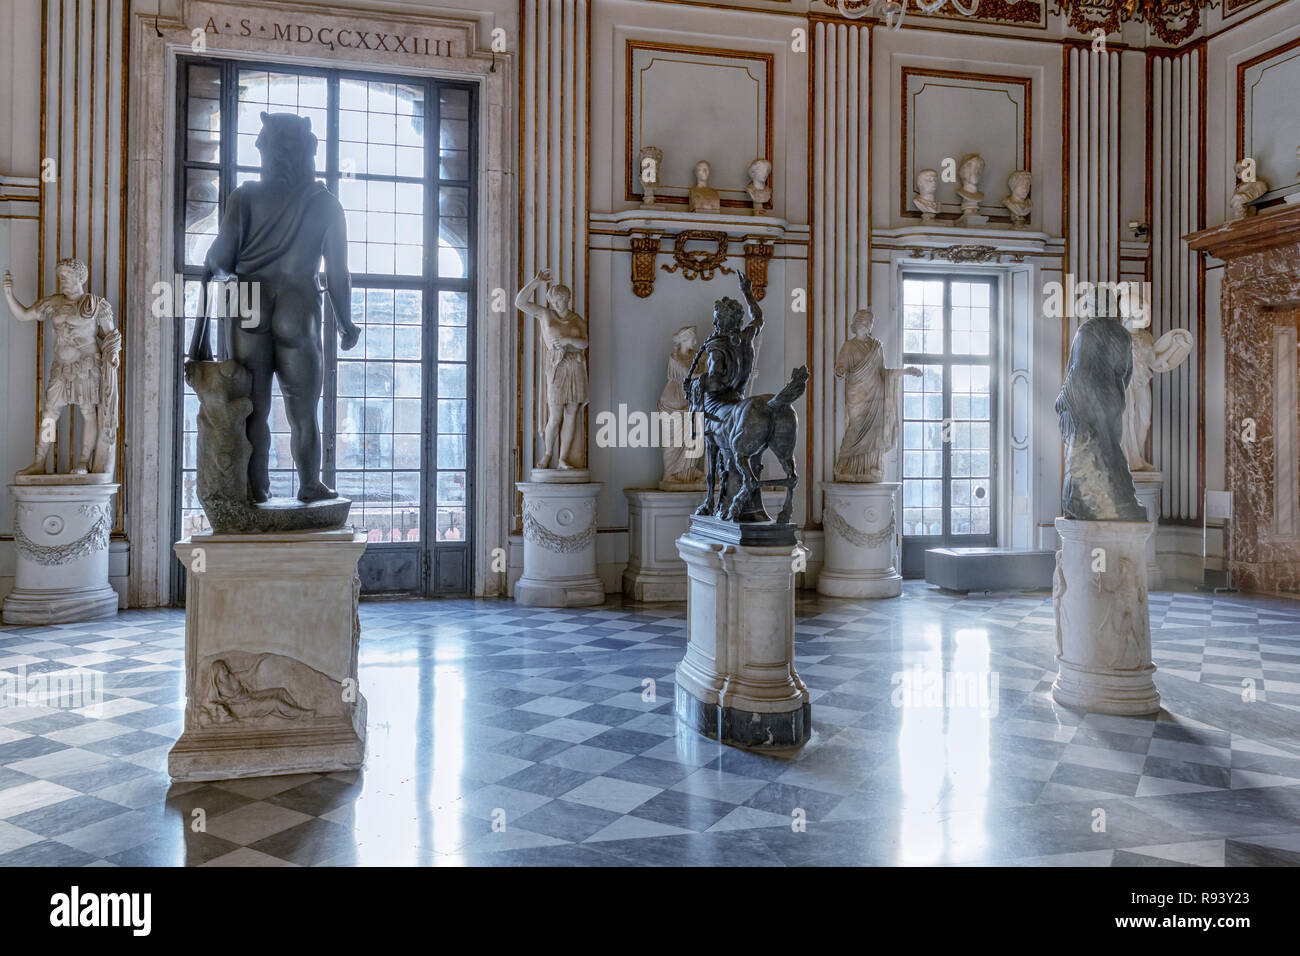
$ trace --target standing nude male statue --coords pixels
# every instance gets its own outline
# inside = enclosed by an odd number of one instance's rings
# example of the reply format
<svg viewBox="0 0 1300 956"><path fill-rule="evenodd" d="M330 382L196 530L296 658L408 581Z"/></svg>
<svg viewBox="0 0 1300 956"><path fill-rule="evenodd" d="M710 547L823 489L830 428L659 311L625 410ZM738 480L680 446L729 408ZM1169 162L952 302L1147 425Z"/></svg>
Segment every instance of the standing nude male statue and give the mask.
<svg viewBox="0 0 1300 956"><path fill-rule="evenodd" d="M305 503L338 497L321 479L322 446L316 412L323 385L322 294L316 283L323 257L327 292L335 314L342 351L354 347L361 332L351 319L351 280L347 265L346 221L340 202L315 178L314 159L317 141L307 118L285 113L261 113L262 129L255 144L262 156L261 180L244 183L231 193L218 235L206 256L203 282L236 278L259 288L254 315L230 324L231 357L251 372L253 409L247 420L247 435L253 451L248 467L250 496L255 503L270 499L269 457L272 380L278 378L291 431L291 448L299 479L298 498ZM210 360L206 320L198 322L189 357L191 361Z"/></svg>
<svg viewBox="0 0 1300 956"><path fill-rule="evenodd" d="M22 305L14 296L12 276L6 271L3 280L3 294L12 313L20 321L48 321L54 332L53 358L42 403L40 432L34 463L16 473L23 476L46 474L46 458L53 443L62 409L75 405L82 417L82 438L80 452L70 472L75 475L95 474L112 472L118 424L117 370L120 361L121 337L108 301L85 290L89 269L78 259L62 259L55 266L59 292L43 298L29 308Z"/></svg>
<svg viewBox="0 0 1300 956"><path fill-rule="evenodd" d="M553 274L544 268L521 290L515 300L516 308L538 320L541 344L546 350L546 418L544 424L544 455L537 465L538 469L579 469L587 467L585 448L574 448L574 437L579 415L588 402L588 376L586 360L588 333L586 321L570 309L572 294L568 287L561 284L549 285L546 295L547 306L532 302L532 296L540 284L550 282ZM556 446L557 430L559 435L558 451Z"/></svg>

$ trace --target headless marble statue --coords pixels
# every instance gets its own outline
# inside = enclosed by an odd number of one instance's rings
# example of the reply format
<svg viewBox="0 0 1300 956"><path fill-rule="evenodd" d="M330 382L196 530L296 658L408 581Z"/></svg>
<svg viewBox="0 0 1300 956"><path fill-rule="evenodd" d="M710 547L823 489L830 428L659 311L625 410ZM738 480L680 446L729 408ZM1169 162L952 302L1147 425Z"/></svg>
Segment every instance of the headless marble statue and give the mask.
<svg viewBox="0 0 1300 956"><path fill-rule="evenodd" d="M1073 340L1064 383L1055 404L1065 448L1065 471L1062 495L1062 511L1065 518L1090 521L1148 521L1146 511L1136 498L1132 477L1122 446L1122 438L1127 389L1133 370L1132 341L1127 329L1115 317L1093 317L1080 324Z"/></svg>

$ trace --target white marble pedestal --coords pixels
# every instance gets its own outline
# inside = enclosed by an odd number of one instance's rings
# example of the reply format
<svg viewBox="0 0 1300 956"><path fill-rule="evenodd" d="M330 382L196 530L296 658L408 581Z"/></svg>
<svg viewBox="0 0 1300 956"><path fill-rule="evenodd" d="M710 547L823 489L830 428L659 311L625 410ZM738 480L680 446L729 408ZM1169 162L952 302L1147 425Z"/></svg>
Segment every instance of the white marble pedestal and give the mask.
<svg viewBox="0 0 1300 956"><path fill-rule="evenodd" d="M109 583L109 543L114 519L113 496L120 487L103 476L48 475L44 476L20 476L8 489L16 500L14 535L17 556L15 586L3 603L2 622L12 625L41 625L90 621L116 616L119 598Z"/></svg>
<svg viewBox="0 0 1300 956"><path fill-rule="evenodd" d="M547 482L517 482L523 497L523 571L515 586L514 599L524 605L547 607L577 607L597 605L604 602L604 586L596 571L596 505L601 483Z"/></svg>
<svg viewBox="0 0 1300 956"><path fill-rule="evenodd" d="M364 760L367 705L358 685L359 616L357 562L366 548L365 534L345 529L335 531L193 536L175 543L174 552L187 568L185 663L187 696L183 734L169 753L168 770L173 780L208 780L295 773L342 771L360 768Z"/></svg>
<svg viewBox="0 0 1300 956"><path fill-rule="evenodd" d="M692 531L678 539L677 547L688 568L688 643L685 656L676 668L675 711L679 720L698 732L727 744L760 748L798 747L810 736L810 697L794 666L795 565L808 554L802 545L772 547L731 544L711 539Z"/></svg>
<svg viewBox="0 0 1300 956"><path fill-rule="evenodd" d="M822 482L823 506L822 517L825 545L825 557L817 582L818 593L829 596L851 598L884 598L900 596L902 577L897 565L896 495L901 484L888 482L866 483Z"/></svg>
<svg viewBox="0 0 1300 956"><path fill-rule="evenodd" d="M628 501L629 543L628 565L622 576L623 594L638 602L686 601L688 583L686 567L677 551L676 541L689 527L690 517L704 498L704 492L697 490L672 491L645 489L626 489L624 493Z"/></svg>
<svg viewBox="0 0 1300 956"><path fill-rule="evenodd" d="M1132 472L1132 476L1137 498L1146 510L1150 524L1150 532L1147 538L1145 548L1145 563L1148 589L1157 589L1163 587L1163 576L1157 560L1156 544L1163 480L1163 473L1154 471L1148 472Z"/></svg>
<svg viewBox="0 0 1300 956"><path fill-rule="evenodd" d="M1096 713L1120 715L1141 715L1159 712L1159 695L1154 684L1145 567L1145 544L1149 529L1145 522L1085 521L1057 518L1055 523L1061 541L1053 587L1059 671L1052 688L1053 698L1064 707Z"/></svg>

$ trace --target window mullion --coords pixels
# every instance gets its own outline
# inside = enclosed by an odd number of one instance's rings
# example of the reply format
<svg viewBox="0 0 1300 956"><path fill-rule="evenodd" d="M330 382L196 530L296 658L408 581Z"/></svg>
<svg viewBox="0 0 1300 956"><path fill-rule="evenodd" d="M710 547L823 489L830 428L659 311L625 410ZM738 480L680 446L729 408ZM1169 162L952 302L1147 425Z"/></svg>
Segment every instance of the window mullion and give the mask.
<svg viewBox="0 0 1300 956"><path fill-rule="evenodd" d="M952 438L955 431L952 407L952 377L953 373L952 338L952 279L948 276L944 280L944 297L943 312L944 316L943 363L943 417L948 438ZM943 441L942 522L943 534L946 540L952 533L951 511L952 451L952 440Z"/></svg>

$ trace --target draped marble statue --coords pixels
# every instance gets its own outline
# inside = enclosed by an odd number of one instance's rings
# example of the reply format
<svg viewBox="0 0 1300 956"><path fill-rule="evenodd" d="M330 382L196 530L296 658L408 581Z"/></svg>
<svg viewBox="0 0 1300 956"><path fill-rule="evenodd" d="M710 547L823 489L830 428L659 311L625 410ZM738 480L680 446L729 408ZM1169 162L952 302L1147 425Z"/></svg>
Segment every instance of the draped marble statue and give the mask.
<svg viewBox="0 0 1300 956"><path fill-rule="evenodd" d="M1079 520L1147 522L1148 515L1136 496L1130 470L1121 445L1127 391L1133 372L1133 344L1128 331L1117 318L1098 315L1081 323L1072 342L1064 383L1055 404L1065 451L1065 470L1062 494L1063 517Z"/></svg>
<svg viewBox="0 0 1300 956"><path fill-rule="evenodd" d="M849 335L836 357L834 375L845 380L845 400L849 419L834 464L834 479L839 482L881 482L884 477L883 458L897 442L901 413L898 384L902 375L918 377L923 373L915 367L893 369L885 367L882 343L871 335L874 319L871 309L859 309L850 321Z"/></svg>
<svg viewBox="0 0 1300 956"><path fill-rule="evenodd" d="M671 415L684 424L679 434L685 436L689 427L689 403L683 388L698 342L695 327L687 325L677 330L673 337L673 347L668 357L667 368L667 381L658 403L660 415ZM704 482L703 463L700 456L690 457L684 441L680 443L665 442L662 448L664 472L660 490L703 490Z"/></svg>
<svg viewBox="0 0 1300 956"><path fill-rule="evenodd" d="M1127 385L1122 437L1122 448L1130 470L1134 472L1148 472L1158 470L1145 458L1145 449L1152 418L1152 381L1154 374L1170 372L1185 360L1194 347L1194 338L1188 330L1174 328L1155 340L1146 326L1148 318L1142 326L1133 319L1126 323L1132 340L1132 376Z"/></svg>
<svg viewBox="0 0 1300 956"><path fill-rule="evenodd" d="M63 411L75 407L82 417L81 446L69 472L73 475L110 475L114 471L119 412L118 375L122 339L115 322L112 308L106 299L85 290L89 272L84 262L65 258L56 264L57 293L40 299L30 307L23 306L14 296L12 275L4 273L3 293L12 315L20 321L47 322L53 333L53 353L40 410L40 426L34 462L16 473L21 477L47 474L47 460Z"/></svg>
<svg viewBox="0 0 1300 956"><path fill-rule="evenodd" d="M563 284L551 284L552 273L544 268L517 294L515 305L521 312L537 319L539 330L538 350L545 349L545 391L541 421L544 451L536 467L540 470L570 470L587 468L586 443L578 438L583 408L588 404L588 376L587 363L588 333L587 324L581 315L571 310L572 292ZM545 305L531 301L534 291L543 284L547 285Z"/></svg>

